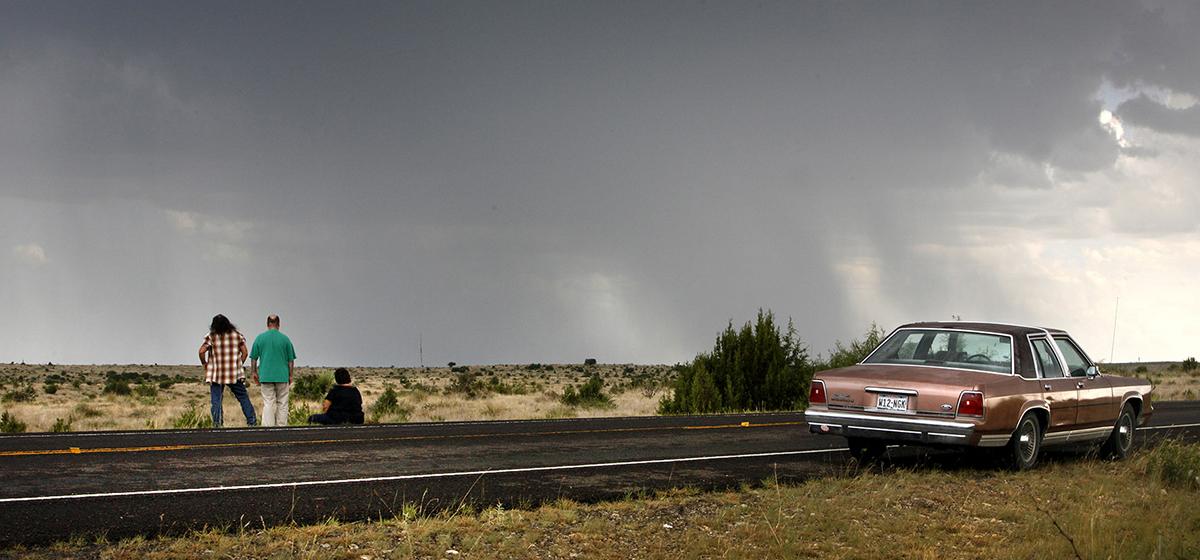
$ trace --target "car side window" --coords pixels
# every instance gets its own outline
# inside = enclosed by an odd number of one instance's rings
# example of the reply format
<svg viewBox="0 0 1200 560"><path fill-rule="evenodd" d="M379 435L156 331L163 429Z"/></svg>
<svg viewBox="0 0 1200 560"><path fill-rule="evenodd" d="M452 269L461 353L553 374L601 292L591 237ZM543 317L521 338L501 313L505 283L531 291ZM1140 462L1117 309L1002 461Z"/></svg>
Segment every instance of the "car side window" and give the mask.
<svg viewBox="0 0 1200 560"><path fill-rule="evenodd" d="M1055 342L1062 354L1071 377L1085 377L1089 363L1071 341L1063 338L1054 338Z"/></svg>
<svg viewBox="0 0 1200 560"><path fill-rule="evenodd" d="M1062 368L1054 351L1050 346L1048 341L1044 339L1037 339L1032 341L1036 357L1040 366L1044 378L1060 378L1064 376Z"/></svg>

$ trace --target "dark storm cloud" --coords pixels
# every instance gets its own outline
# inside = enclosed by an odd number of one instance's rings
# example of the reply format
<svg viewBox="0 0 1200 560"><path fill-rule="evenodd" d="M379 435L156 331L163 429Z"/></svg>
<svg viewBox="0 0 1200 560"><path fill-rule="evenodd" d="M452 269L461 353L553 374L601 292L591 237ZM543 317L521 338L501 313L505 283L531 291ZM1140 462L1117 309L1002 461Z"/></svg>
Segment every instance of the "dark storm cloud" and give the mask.
<svg viewBox="0 0 1200 560"><path fill-rule="evenodd" d="M1194 15L1151 6L898 4L482 3L332 3L153 3L47 3L6 5L0 25L0 190L10 208L2 249L38 243L51 262L22 269L0 284L21 289L25 315L85 308L94 316L119 316L137 333L154 332L157 348L105 346L105 360L188 360L196 325L227 307L251 326L272 311L311 345L304 362L413 363L420 336L432 361L628 360L678 360L704 348L726 320L744 321L760 306L797 318L800 333L819 350L876 320L1023 313L1005 279L927 247L988 244L961 233L967 226L1013 226L1012 201L968 190L979 183L1051 192L1058 182L1111 168L1120 148L1096 122L1101 84L1146 82L1195 93L1195 57L1180 54L1195 40L1183 31ZM887 279L872 291L900 306L888 315L855 304L856 264L866 258ZM1070 237L1043 219L1019 226ZM74 326L79 338L103 323L92 316ZM94 281L109 298L86 298ZM142 285L136 298L118 286Z"/></svg>
<svg viewBox="0 0 1200 560"><path fill-rule="evenodd" d="M1125 123L1146 127L1163 132L1200 136L1200 105L1195 105L1182 109L1173 109L1155 101L1143 94L1120 105L1117 112Z"/></svg>

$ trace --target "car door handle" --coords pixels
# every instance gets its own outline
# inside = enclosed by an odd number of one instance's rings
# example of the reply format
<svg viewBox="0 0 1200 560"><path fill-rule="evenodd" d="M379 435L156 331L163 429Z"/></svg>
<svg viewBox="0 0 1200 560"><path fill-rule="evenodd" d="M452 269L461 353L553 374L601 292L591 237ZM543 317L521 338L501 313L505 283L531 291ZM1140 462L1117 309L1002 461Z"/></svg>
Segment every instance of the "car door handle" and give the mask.
<svg viewBox="0 0 1200 560"><path fill-rule="evenodd" d="M1047 384L1044 384L1043 388L1048 391L1051 390L1051 385Z"/></svg>

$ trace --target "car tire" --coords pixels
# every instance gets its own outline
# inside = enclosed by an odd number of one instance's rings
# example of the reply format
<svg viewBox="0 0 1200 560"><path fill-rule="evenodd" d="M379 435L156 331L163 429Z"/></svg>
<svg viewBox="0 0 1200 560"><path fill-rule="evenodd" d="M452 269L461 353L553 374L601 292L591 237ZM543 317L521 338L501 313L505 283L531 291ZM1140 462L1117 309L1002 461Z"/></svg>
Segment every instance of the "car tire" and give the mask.
<svg viewBox="0 0 1200 560"><path fill-rule="evenodd" d="M1031 469L1036 465L1040 452L1042 440L1042 429L1038 417L1032 413L1026 413L1018 423L1004 452L1004 460L1008 467L1018 471Z"/></svg>
<svg viewBox="0 0 1200 560"><path fill-rule="evenodd" d="M1112 432L1101 448L1101 455L1106 458L1114 460L1121 460L1127 458L1132 448L1136 426L1136 416L1131 406L1126 403L1117 419Z"/></svg>
<svg viewBox="0 0 1200 560"><path fill-rule="evenodd" d="M861 464L865 464L875 462L882 458L886 452L886 444L882 441L864 438L850 437L848 440L848 445L851 456Z"/></svg>

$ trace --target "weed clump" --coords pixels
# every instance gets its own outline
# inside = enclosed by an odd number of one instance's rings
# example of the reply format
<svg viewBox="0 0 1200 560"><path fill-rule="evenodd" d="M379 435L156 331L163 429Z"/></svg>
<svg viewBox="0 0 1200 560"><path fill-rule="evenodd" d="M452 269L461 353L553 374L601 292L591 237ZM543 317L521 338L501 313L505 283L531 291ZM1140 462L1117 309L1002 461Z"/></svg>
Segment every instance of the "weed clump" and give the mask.
<svg viewBox="0 0 1200 560"><path fill-rule="evenodd" d="M84 418L95 418L103 415L102 411L85 403L79 403L74 409L74 413Z"/></svg>
<svg viewBox="0 0 1200 560"><path fill-rule="evenodd" d="M309 416L316 413L316 411L309 408L307 404L298 406L295 402L289 400L288 425L307 425Z"/></svg>
<svg viewBox="0 0 1200 560"><path fill-rule="evenodd" d="M0 414L0 433L18 433L25 432L26 428L26 424L20 421L13 415L6 411Z"/></svg>
<svg viewBox="0 0 1200 560"><path fill-rule="evenodd" d="M1147 466L1148 473L1157 477L1160 481L1169 486L1191 490L1200 490L1200 446L1188 445L1174 441L1169 441L1155 448L1149 455Z"/></svg>
<svg viewBox="0 0 1200 560"><path fill-rule="evenodd" d="M572 385L565 388L559 402L565 405L586 408L610 408L615 406L610 396L603 392L603 381L598 374L593 374L577 391Z"/></svg>
<svg viewBox="0 0 1200 560"><path fill-rule="evenodd" d="M4 394L3 398L3 402L30 402L36 399L37 394L32 386L27 386L15 389Z"/></svg>
<svg viewBox="0 0 1200 560"><path fill-rule="evenodd" d="M192 405L179 416L172 420L172 426L177 429L211 428L213 424L211 416L206 415L198 411L197 405Z"/></svg>
<svg viewBox="0 0 1200 560"><path fill-rule="evenodd" d="M461 393L469 399L473 399L483 397L487 395L489 391L483 382L478 379L478 375L469 371L466 365L460 369L456 368L451 370L456 372L455 376L445 390L445 394Z"/></svg>
<svg viewBox="0 0 1200 560"><path fill-rule="evenodd" d="M37 391L34 391L34 387L28 385L4 393L4 402L9 403L26 403L34 401L37 397Z"/></svg>
<svg viewBox="0 0 1200 560"><path fill-rule="evenodd" d="M59 433L71 432L74 418L69 416L66 419L56 418L50 432Z"/></svg>

